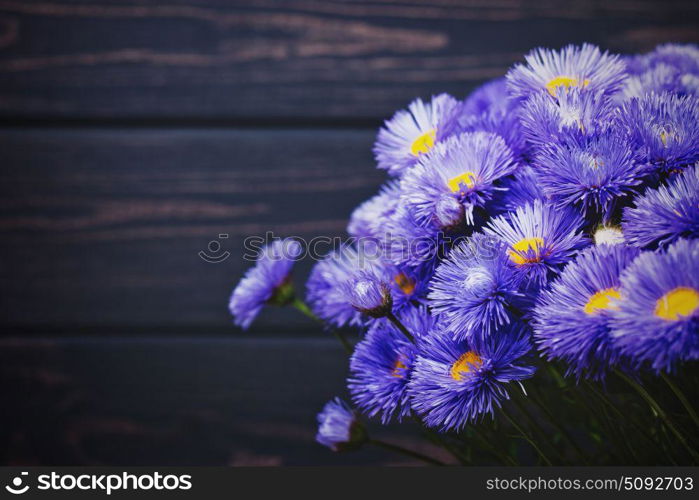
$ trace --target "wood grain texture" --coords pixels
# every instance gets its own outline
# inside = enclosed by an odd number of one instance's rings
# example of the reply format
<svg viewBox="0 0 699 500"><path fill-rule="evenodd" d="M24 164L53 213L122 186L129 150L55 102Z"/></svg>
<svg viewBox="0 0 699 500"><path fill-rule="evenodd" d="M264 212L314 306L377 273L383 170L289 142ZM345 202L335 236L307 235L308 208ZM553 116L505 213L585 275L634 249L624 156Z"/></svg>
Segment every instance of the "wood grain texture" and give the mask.
<svg viewBox="0 0 699 500"><path fill-rule="evenodd" d="M374 133L354 130L148 130L35 129L31 130L5 130L0 136L0 147L4 152L4 166L0 173L0 308L2 323L16 328L61 329L73 328L112 329L126 326L131 331L157 327L212 331L231 330L227 301L232 287L251 263L243 260L243 238L272 231L278 236L342 236L352 208L374 193L384 176L373 168L370 152ZM309 327L309 321L294 313L271 310L260 318L259 329ZM298 268L298 283L303 294L303 280L312 262L306 259ZM200 250L216 258L230 251L230 257L216 264L201 260ZM215 253L206 248L214 239L222 245Z"/></svg>
<svg viewBox="0 0 699 500"><path fill-rule="evenodd" d="M512 0L389 0L368 1L326 0L143 0L137 1L107 0L0 0L0 119L61 119L248 120L290 119L376 120L387 117L415 97L446 91L461 97L483 80L501 76L511 64L534 46L554 46L591 41L611 50L625 52L647 50L664 41L699 42L699 8L693 0L656 1L644 0L555 0L524 2Z"/></svg>
<svg viewBox="0 0 699 500"><path fill-rule="evenodd" d="M314 442L316 414L329 398L344 393L347 357L334 339L294 339L214 338L203 336L199 338L112 338L96 340L90 338L36 339L5 338L0 340L0 395L5 409L0 413L0 464L105 465L292 465L407 464L415 463L371 448L357 454L336 454ZM382 428L373 425L376 436L439 456L439 451L422 439L410 426Z"/></svg>

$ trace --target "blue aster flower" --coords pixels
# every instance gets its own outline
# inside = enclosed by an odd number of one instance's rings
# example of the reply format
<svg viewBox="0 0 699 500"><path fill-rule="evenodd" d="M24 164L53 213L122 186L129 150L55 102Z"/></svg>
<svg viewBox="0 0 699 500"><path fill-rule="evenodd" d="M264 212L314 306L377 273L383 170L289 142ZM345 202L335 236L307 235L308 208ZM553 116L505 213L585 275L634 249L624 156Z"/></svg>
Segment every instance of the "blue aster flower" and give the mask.
<svg viewBox="0 0 699 500"><path fill-rule="evenodd" d="M518 162L523 162L530 154L524 131L519 118L518 113L513 107L503 106L498 106L490 109L478 114L467 114L464 112L454 119L455 128L459 133L468 132L490 132L499 135L505 142L512 151L515 158Z"/></svg>
<svg viewBox="0 0 699 500"><path fill-rule="evenodd" d="M346 451L358 448L367 440L367 434L363 426L357 417L356 413L343 401L339 398L335 398L327 403L317 417L318 429L316 436L316 441L334 451Z"/></svg>
<svg viewBox="0 0 699 500"><path fill-rule="evenodd" d="M369 309L369 304L376 303L377 299L376 291L380 289L384 304L388 293L391 297L392 311L397 313L406 307L425 302L427 287L425 268L400 267L379 258L373 265L361 271L352 273L350 277L352 302L362 309Z"/></svg>
<svg viewBox="0 0 699 500"><path fill-rule="evenodd" d="M499 78L483 85L474 91L468 98L461 102L453 109L451 118L446 121L449 136L465 132L475 132L479 131L496 133L501 136L512 150L516 160L522 160L528 156L528 150L525 138L523 134L517 113L518 101L510 98L507 91L505 78Z"/></svg>
<svg viewBox="0 0 699 500"><path fill-rule="evenodd" d="M472 132L453 136L437 146L412 169L405 174L401 181L401 203L415 215L416 220L423 225L435 225L441 228L449 228L462 225L464 220L470 225L474 224L473 210L477 207L483 207L487 201L491 199L495 188L494 181L515 171L517 167L510 149L501 137L495 134L484 132Z"/></svg>
<svg viewBox="0 0 699 500"><path fill-rule="evenodd" d="M699 74L699 46L692 44L680 44L669 43L660 45L651 52L643 55L637 56L637 63L633 66L637 69L635 71L637 74L660 65L666 65L677 69L686 74Z"/></svg>
<svg viewBox="0 0 699 500"><path fill-rule="evenodd" d="M478 115L495 109L506 110L512 109L516 104L514 100L510 99L507 87L507 82L505 78L501 77L485 83L472 92L463 102L459 110L461 115Z"/></svg>
<svg viewBox="0 0 699 500"><path fill-rule="evenodd" d="M654 67L640 74L629 77L625 85L622 96L623 101L634 97L639 98L652 93L659 94L670 92L681 95L697 95L699 92L699 76L692 74L684 74L678 68L665 64L659 64Z"/></svg>
<svg viewBox="0 0 699 500"><path fill-rule="evenodd" d="M248 329L265 304L285 305L293 299L293 289L290 282L290 274L294 264L301 254L302 250L300 243L292 239L274 241L263 249L258 256L255 266L249 269L233 291L229 303L229 310L234 318L234 323L244 329Z"/></svg>
<svg viewBox="0 0 699 500"><path fill-rule="evenodd" d="M434 267L445 251L446 245L445 240L446 234L434 223L421 224L412 212L401 204L385 225L383 234L380 241L386 259L402 269L414 269L417 274L429 274L433 271ZM437 216L446 219L451 210L441 207Z"/></svg>
<svg viewBox="0 0 699 500"><path fill-rule="evenodd" d="M614 340L621 352L639 366L648 365L656 372L671 372L680 362L699 359L699 240L679 240L665 251L644 252L633 261L622 274L620 292L623 298L618 303L618 310L612 311L611 325Z"/></svg>
<svg viewBox="0 0 699 500"><path fill-rule="evenodd" d="M378 168L387 170L390 175L399 176L415 164L421 155L428 152L438 143L445 138L445 133L451 128L446 123L452 116L452 111L458 102L452 97L446 94L441 94L432 98L431 102L425 104L421 99L417 99L410 104L407 110L398 111L380 130L374 148L375 157L378 163Z"/></svg>
<svg viewBox="0 0 699 500"><path fill-rule="evenodd" d="M663 185L658 188L646 191L643 196L638 197L634 200L635 206L625 208L623 219L623 230L629 243L641 247L648 246L657 242L662 246L673 242L681 237L699 238L699 163L672 177L667 185Z"/></svg>
<svg viewBox="0 0 699 500"><path fill-rule="evenodd" d="M577 206L583 213L593 212L608 218L619 199L633 193L634 189L648 172L647 166L639 160L636 152L632 150L624 139L612 133L608 133L582 143L565 145L551 144L541 150L536 159L536 173L545 194L560 204Z"/></svg>
<svg viewBox="0 0 699 500"><path fill-rule="evenodd" d="M344 245L339 249L333 252L315 265L307 281L307 300L313 311L317 316L333 326L340 327L348 325L358 326L363 324L361 313L352 306L348 299L344 286L353 276L362 271L371 270L376 266L377 259L375 255L369 255L365 252L350 245Z"/></svg>
<svg viewBox="0 0 699 500"><path fill-rule="evenodd" d="M500 184L500 189L495 195L488 208L493 214L498 214L515 211L516 209L536 200L546 200L547 198L544 192L537 176L533 168L527 165L519 168L514 175L504 179Z"/></svg>
<svg viewBox="0 0 699 500"><path fill-rule="evenodd" d="M669 93L662 94L650 94L638 99L634 98L625 103L620 110L616 126L627 134L631 146L639 151L644 161L665 173L692 165L699 159L699 150L696 146L699 141L699 98L691 96L679 96Z"/></svg>
<svg viewBox="0 0 699 500"><path fill-rule="evenodd" d="M348 326L360 326L364 324L363 312L359 310L376 298L371 292L377 289L369 284L385 288L390 295L393 312L399 311L404 307L414 302L418 303L424 300L426 285L419 271L407 268L400 268L383 259L379 248L375 248L371 245L364 245L357 247L350 245L344 245L338 250L333 252L314 266L307 282L307 299L314 313L329 324L337 327ZM364 288L356 287L360 283L366 284Z"/></svg>
<svg viewBox="0 0 699 500"><path fill-rule="evenodd" d="M586 376L600 380L608 370L619 363L619 350L613 343L610 330L610 312L618 307L617 302L622 299L620 288L620 274L638 254L639 250L620 244L595 246L583 250L574 261L568 264L551 286L540 294L533 314L534 340L541 352L549 359L559 359L567 365L567 372L579 378Z"/></svg>
<svg viewBox="0 0 699 500"><path fill-rule="evenodd" d="M363 413L371 417L379 416L384 424L389 423L394 418L400 421L411 413L407 387L417 350L416 346L411 342L391 323L385 320L375 322L362 341L358 343L351 358L350 365L351 374L348 385L354 403ZM429 314L425 308L408 308L400 315L400 321L417 340L425 335L435 326L435 318Z"/></svg>
<svg viewBox="0 0 699 500"><path fill-rule="evenodd" d="M519 281L514 270L510 265L505 246L501 241L477 233L468 240L462 242L452 250L446 260L438 266L430 284L430 290L428 297L431 309L443 323L445 331L451 333L456 340L470 339L476 336L486 337L511 321L513 313L517 314L526 304L523 296L519 289Z"/></svg>
<svg viewBox="0 0 699 500"><path fill-rule="evenodd" d="M482 342L455 341L449 333L437 329L423 339L419 346L419 353L415 362L409 386L413 409L421 415L427 426L438 428L443 431L460 430L470 423L479 421L486 414L493 415L495 409L500 407L503 400L509 399L508 385L531 377L536 370L524 358L530 350L529 331L521 324L514 323Z"/></svg>
<svg viewBox="0 0 699 500"><path fill-rule="evenodd" d="M385 224L395 212L399 204L400 192L400 185L398 181L390 181L381 188L378 194L358 206L353 212L351 216L347 231L352 237L375 239L380 238Z"/></svg>
<svg viewBox="0 0 699 500"><path fill-rule="evenodd" d="M699 95L699 48L695 45L663 44L659 46L653 51L647 54L640 55L629 58L628 68L631 75L626 83L623 95L625 99L633 97L642 97L647 94L654 93L672 92L682 95Z"/></svg>
<svg viewBox="0 0 699 500"><path fill-rule="evenodd" d="M352 275L350 279L341 285L342 290L351 306L360 312L374 318L379 318L384 317L391 313L393 308L393 299L389 285L373 272L360 271Z"/></svg>
<svg viewBox="0 0 699 500"><path fill-rule="evenodd" d="M588 240L583 236L580 230L584 223L583 217L573 209L553 206L537 200L518 209L514 212L496 217L485 227L484 232L505 243L510 264L522 279L534 285L544 285L551 275L556 273L561 265L566 263L582 248L588 244Z"/></svg>
<svg viewBox="0 0 699 500"><path fill-rule="evenodd" d="M558 51L540 48L535 49L525 56L526 64L516 64L506 76L510 93L515 98L525 99L536 92L545 91L552 97L559 97L567 89L576 87L592 91L598 91L610 95L620 90L626 77L625 64L618 56L603 52L598 47L584 43L581 47L570 45Z"/></svg>
<svg viewBox="0 0 699 500"><path fill-rule="evenodd" d="M545 92L540 92L531 96L523 105L520 114L520 118L524 135L534 147L539 148L551 143L567 143L579 141L586 137L593 137L609 129L615 108L610 99L600 91L585 91L578 88L573 88L560 94L557 99L553 99Z"/></svg>

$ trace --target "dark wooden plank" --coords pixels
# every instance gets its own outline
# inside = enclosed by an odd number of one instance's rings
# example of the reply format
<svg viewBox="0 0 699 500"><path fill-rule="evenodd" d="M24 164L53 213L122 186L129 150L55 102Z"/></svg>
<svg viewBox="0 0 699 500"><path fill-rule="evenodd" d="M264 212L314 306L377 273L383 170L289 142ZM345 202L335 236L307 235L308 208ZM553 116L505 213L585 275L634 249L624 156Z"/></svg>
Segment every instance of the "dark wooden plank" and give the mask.
<svg viewBox="0 0 699 500"><path fill-rule="evenodd" d="M334 339L294 339L214 338L203 336L199 338L119 338L99 339L81 338L30 340L5 338L0 341L0 396L4 405L0 417L0 464L181 465L318 465L411 463L376 450L337 455L314 442L316 413L330 397L344 394L344 380L347 368L346 355ZM431 453L438 453L418 437L411 427L373 428L378 436Z"/></svg>
<svg viewBox="0 0 699 500"><path fill-rule="evenodd" d="M596 0L519 2L511 0L384 0L360 2L341 0L236 0L100 0L1 0L0 5L0 118L34 118L256 120L284 117L292 119L374 119L386 117L415 97L446 91L462 96L483 80L502 75L509 66L535 45L556 46L589 41L620 52L646 50L663 41L699 41L698 4L692 0L656 1L645 0L600 1Z"/></svg>
<svg viewBox="0 0 699 500"><path fill-rule="evenodd" d="M372 132L352 130L131 130L41 129L37 130L4 130L0 136L3 164L0 174L0 316L4 327L51 329L112 329L128 326L128 331L161 327L167 330L216 331L231 329L226 305L232 287L251 263L242 261L244 237L272 232L279 236L337 236L343 234L349 214L356 204L373 194L384 176L372 167L371 150ZM310 321L292 312L272 311L261 316L260 329L307 328ZM217 264L205 262L199 255L213 239L221 242L221 250L212 256L230 252L230 257ZM311 263L304 260L297 270L301 286ZM229 239L217 239L224 232Z"/></svg>

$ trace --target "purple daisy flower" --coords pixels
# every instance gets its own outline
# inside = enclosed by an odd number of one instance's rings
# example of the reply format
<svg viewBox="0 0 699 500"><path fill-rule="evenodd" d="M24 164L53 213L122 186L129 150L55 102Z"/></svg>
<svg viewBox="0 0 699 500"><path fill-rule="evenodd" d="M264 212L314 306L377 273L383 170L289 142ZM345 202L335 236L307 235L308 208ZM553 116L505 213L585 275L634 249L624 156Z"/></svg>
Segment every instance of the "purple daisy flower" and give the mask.
<svg viewBox="0 0 699 500"><path fill-rule="evenodd" d="M520 163L529 156L529 148L517 111L511 107L501 106L499 107L494 107L479 114L468 114L462 113L454 120L455 128L459 133L468 132L490 132L499 135L505 142L512 151L515 158Z"/></svg>
<svg viewBox="0 0 699 500"><path fill-rule="evenodd" d="M643 252L622 272L620 292L623 298L618 304L618 310L612 311L611 317L612 335L621 353L640 366L647 364L656 372L670 372L682 361L699 359L699 240L679 240L665 251Z"/></svg>
<svg viewBox="0 0 699 500"><path fill-rule="evenodd" d="M399 422L411 413L407 387L417 350L416 346L411 342L390 322L383 320L375 323L362 341L358 343L351 358L350 365L351 374L348 385L353 401L362 412L371 417L380 416L382 423L387 424L395 417ZM400 316L400 321L417 340L426 334L435 326L435 319L423 308L407 308Z"/></svg>
<svg viewBox="0 0 699 500"><path fill-rule="evenodd" d="M363 324L362 316L360 312L354 308L348 300L344 286L353 276L362 271L373 271L377 264L378 258L350 245L344 245L339 249L333 252L315 265L307 281L307 299L314 313L329 324L338 327L349 325L358 326Z"/></svg>
<svg viewBox="0 0 699 500"><path fill-rule="evenodd" d="M384 290L389 294L391 306L394 312L398 312L404 307L414 302L419 303L424 300L426 282L418 272L412 269L398 267L382 259L379 248L374 248L370 245L357 248L351 245L343 245L340 249L334 252L315 265L307 282L307 299L314 313L331 325L338 327L347 326L362 326L365 322L360 309L372 310L378 299L377 291ZM384 295L381 300L387 300Z"/></svg>
<svg viewBox="0 0 699 500"><path fill-rule="evenodd" d="M648 170L646 165L638 161L638 157L623 138L610 132L579 144L562 145L558 144L550 144L542 149L536 160L536 173L544 192L552 199L560 204L577 206L584 214L591 211L606 218L610 216L617 200L632 193Z"/></svg>
<svg viewBox="0 0 699 500"><path fill-rule="evenodd" d="M472 92L463 102L459 110L461 115L478 115L496 109L507 110L515 106L515 101L510 99L507 87L507 82L505 78L501 77L485 83Z"/></svg>
<svg viewBox="0 0 699 500"><path fill-rule="evenodd" d="M477 422L486 414L493 414L509 396L507 385L512 382L519 382L534 375L535 368L522 359L530 350L529 332L523 325L514 323L499 333L479 343L460 342L454 341L450 334L437 329L420 341L418 357L415 362L409 386L413 409L421 415L427 426L438 428L443 431L462 430L468 423Z"/></svg>
<svg viewBox="0 0 699 500"><path fill-rule="evenodd" d="M651 93L673 92L682 95L699 95L699 47L691 45L665 44L659 46L652 52L630 58L629 69L632 74L627 81L623 94L623 98L641 97Z"/></svg>
<svg viewBox="0 0 699 500"><path fill-rule="evenodd" d="M699 74L699 46L692 44L678 44L669 43L660 45L650 53L638 56L637 74L660 65L666 65L677 69L686 74Z"/></svg>
<svg viewBox="0 0 699 500"><path fill-rule="evenodd" d="M638 75L631 76L627 81L622 94L623 101L634 97L639 98L652 93L659 94L670 92L682 95L697 95L699 92L699 76L692 74L684 74L678 68L665 64L659 64L654 67Z"/></svg>
<svg viewBox="0 0 699 500"><path fill-rule="evenodd" d="M536 200L546 200L547 198L544 192L533 168L529 166L525 166L518 169L514 175L503 180L500 184L500 190L496 192L492 202L488 207L493 213L497 214L515 211L516 209Z"/></svg>
<svg viewBox="0 0 699 500"><path fill-rule="evenodd" d="M495 134L484 132L472 132L453 136L436 147L413 168L405 174L401 181L401 203L415 215L416 220L422 225L435 225L442 228L453 228L462 225L464 220L470 225L474 224L473 212L475 207L483 207L487 201L491 199L494 189L494 181L515 171L517 167L510 149L501 137Z"/></svg>
<svg viewBox="0 0 699 500"><path fill-rule="evenodd" d="M393 300L388 283L381 280L375 273L363 271L356 273L347 281L341 285L347 300L353 308L360 312L373 318L379 318L384 317L391 313L393 308Z"/></svg>
<svg viewBox="0 0 699 500"><path fill-rule="evenodd" d="M290 274L294 264L301 254L302 250L300 243L292 239L276 240L262 250L258 256L255 266L249 269L233 291L229 303L229 310L234 318L234 323L244 329L248 328L257 316L265 304L284 305L292 300L294 296L290 280Z"/></svg>
<svg viewBox="0 0 699 500"><path fill-rule="evenodd" d="M466 99L458 104L453 110L451 118L446 121L449 128L448 132L449 136L465 132L475 132L479 131L496 133L501 136L512 150L517 161L526 158L528 151L526 141L522 133L521 127L517 113L518 101L510 99L507 91L505 77L485 83L475 91Z"/></svg>
<svg viewBox="0 0 699 500"><path fill-rule="evenodd" d="M402 269L411 268L420 274L430 274L434 268L435 264L445 251L445 235L436 224L422 224L416 219L415 215L404 206L400 205L396 211L386 224L380 243L386 257L392 263ZM446 209L442 207L439 216L446 219Z"/></svg>
<svg viewBox="0 0 699 500"><path fill-rule="evenodd" d="M343 288L347 300L356 308L365 314L371 315L368 311L378 308L377 313L385 309L396 313L411 304L418 304L424 302L427 288L427 282L425 274L418 268L401 268L383 260L377 260L375 264L365 269L355 271L349 275L347 283Z"/></svg>
<svg viewBox="0 0 699 500"><path fill-rule="evenodd" d="M316 441L336 452L350 450L358 448L366 441L367 437L366 431L361 423L358 419L356 413L343 401L339 398L335 398L327 403L322 410L317 416L318 428L316 436Z"/></svg>
<svg viewBox="0 0 699 500"><path fill-rule="evenodd" d="M601 52L598 47L588 44L584 44L580 47L569 45L558 51L541 48L535 49L525 56L526 64L516 64L506 76L510 93L513 97L524 99L535 93L546 91L551 97L558 97L562 94L561 89L565 90L575 87L610 95L621 89L626 77L625 64L617 55L611 55L607 52Z"/></svg>
<svg viewBox="0 0 699 500"><path fill-rule="evenodd" d="M663 185L656 189L646 191L643 196L637 197L634 201L636 206L624 208L623 229L630 244L643 247L653 244L657 242L662 246L673 242L681 237L694 238L699 238L699 163L674 176L667 185Z"/></svg>
<svg viewBox="0 0 699 500"><path fill-rule="evenodd" d="M455 99L447 94L441 94L432 98L431 103L424 103L421 99L417 99L410 104L407 110L398 111L380 130L374 148L375 157L378 164L378 168L387 170L390 175L399 176L415 164L421 155L429 151L444 138L450 128L447 124L457 103Z"/></svg>
<svg viewBox="0 0 699 500"><path fill-rule="evenodd" d="M682 96L666 93L647 95L639 99L632 99L623 105L616 120L616 126L627 134L631 146L639 151L644 161L665 173L692 165L699 159L699 150L696 146L699 141L699 98L691 96Z"/></svg>
<svg viewBox="0 0 699 500"><path fill-rule="evenodd" d="M584 249L572 263L568 264L550 288L541 292L534 310L534 340L541 352L549 359L559 359L566 363L568 373L573 374L579 379L585 375L593 379L602 379L607 371L619 362L619 349L613 344L610 329L610 312L618 307L617 302L623 299L620 290L620 274L638 254L638 250L624 245L603 245Z"/></svg>
<svg viewBox="0 0 699 500"><path fill-rule="evenodd" d="M593 137L608 130L615 107L609 98L605 96L603 92L582 91L576 87L562 94L556 99L551 99L549 95L543 92L534 95L524 103L520 113L520 118L524 135L531 144L538 149L550 143L566 143L578 141L585 137Z"/></svg>
<svg viewBox="0 0 699 500"><path fill-rule="evenodd" d="M519 310L525 306L524 296L520 293L516 274L510 265L504 244L498 240L477 233L453 249L446 260L439 265L431 282L428 297L431 310L442 320L445 330L452 334L455 340L471 339L475 336L487 337L494 331L510 323L513 310Z"/></svg>
<svg viewBox="0 0 699 500"><path fill-rule="evenodd" d="M390 181L381 188L378 194L358 206L353 212L351 216L347 231L351 236L358 238L365 238L376 239L380 237L384 229L384 225L395 212L399 204L400 190L400 183L397 181Z"/></svg>
<svg viewBox="0 0 699 500"><path fill-rule="evenodd" d="M509 258L509 265L514 268L521 278L534 285L544 285L551 274L557 272L560 266L565 263L581 249L588 244L588 240L583 236L580 230L584 223L583 218L574 209L552 206L537 200L520 208L512 213L499 216L491 220L484 230L485 233L494 237L506 244Z"/></svg>

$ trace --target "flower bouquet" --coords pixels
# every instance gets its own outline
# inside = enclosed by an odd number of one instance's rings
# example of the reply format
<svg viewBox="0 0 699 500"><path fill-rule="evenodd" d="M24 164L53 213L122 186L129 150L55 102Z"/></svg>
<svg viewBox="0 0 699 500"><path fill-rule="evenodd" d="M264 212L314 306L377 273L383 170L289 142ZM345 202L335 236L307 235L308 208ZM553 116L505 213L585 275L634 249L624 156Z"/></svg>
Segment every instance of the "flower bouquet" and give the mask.
<svg viewBox="0 0 699 500"><path fill-rule="evenodd" d="M426 438L448 451L454 463L551 464L696 464L699 460L699 421L695 405L699 346L699 47L666 44L644 55L618 56L588 44L555 50L535 49L503 77L487 83L461 101L443 93L426 102L417 99L381 127L374 148L377 165L391 177L377 194L354 210L347 229L350 238L315 265L307 282L306 302L295 293L290 277L293 263L305 254L297 239L276 240L266 247L231 295L230 310L237 325L247 328L265 304L294 306L335 333L350 356L348 386L353 407L336 397L319 413L317 441L339 452L372 443L435 464L440 460L372 438L362 417L383 423L412 421ZM361 331L357 345L346 337L347 326Z"/></svg>

